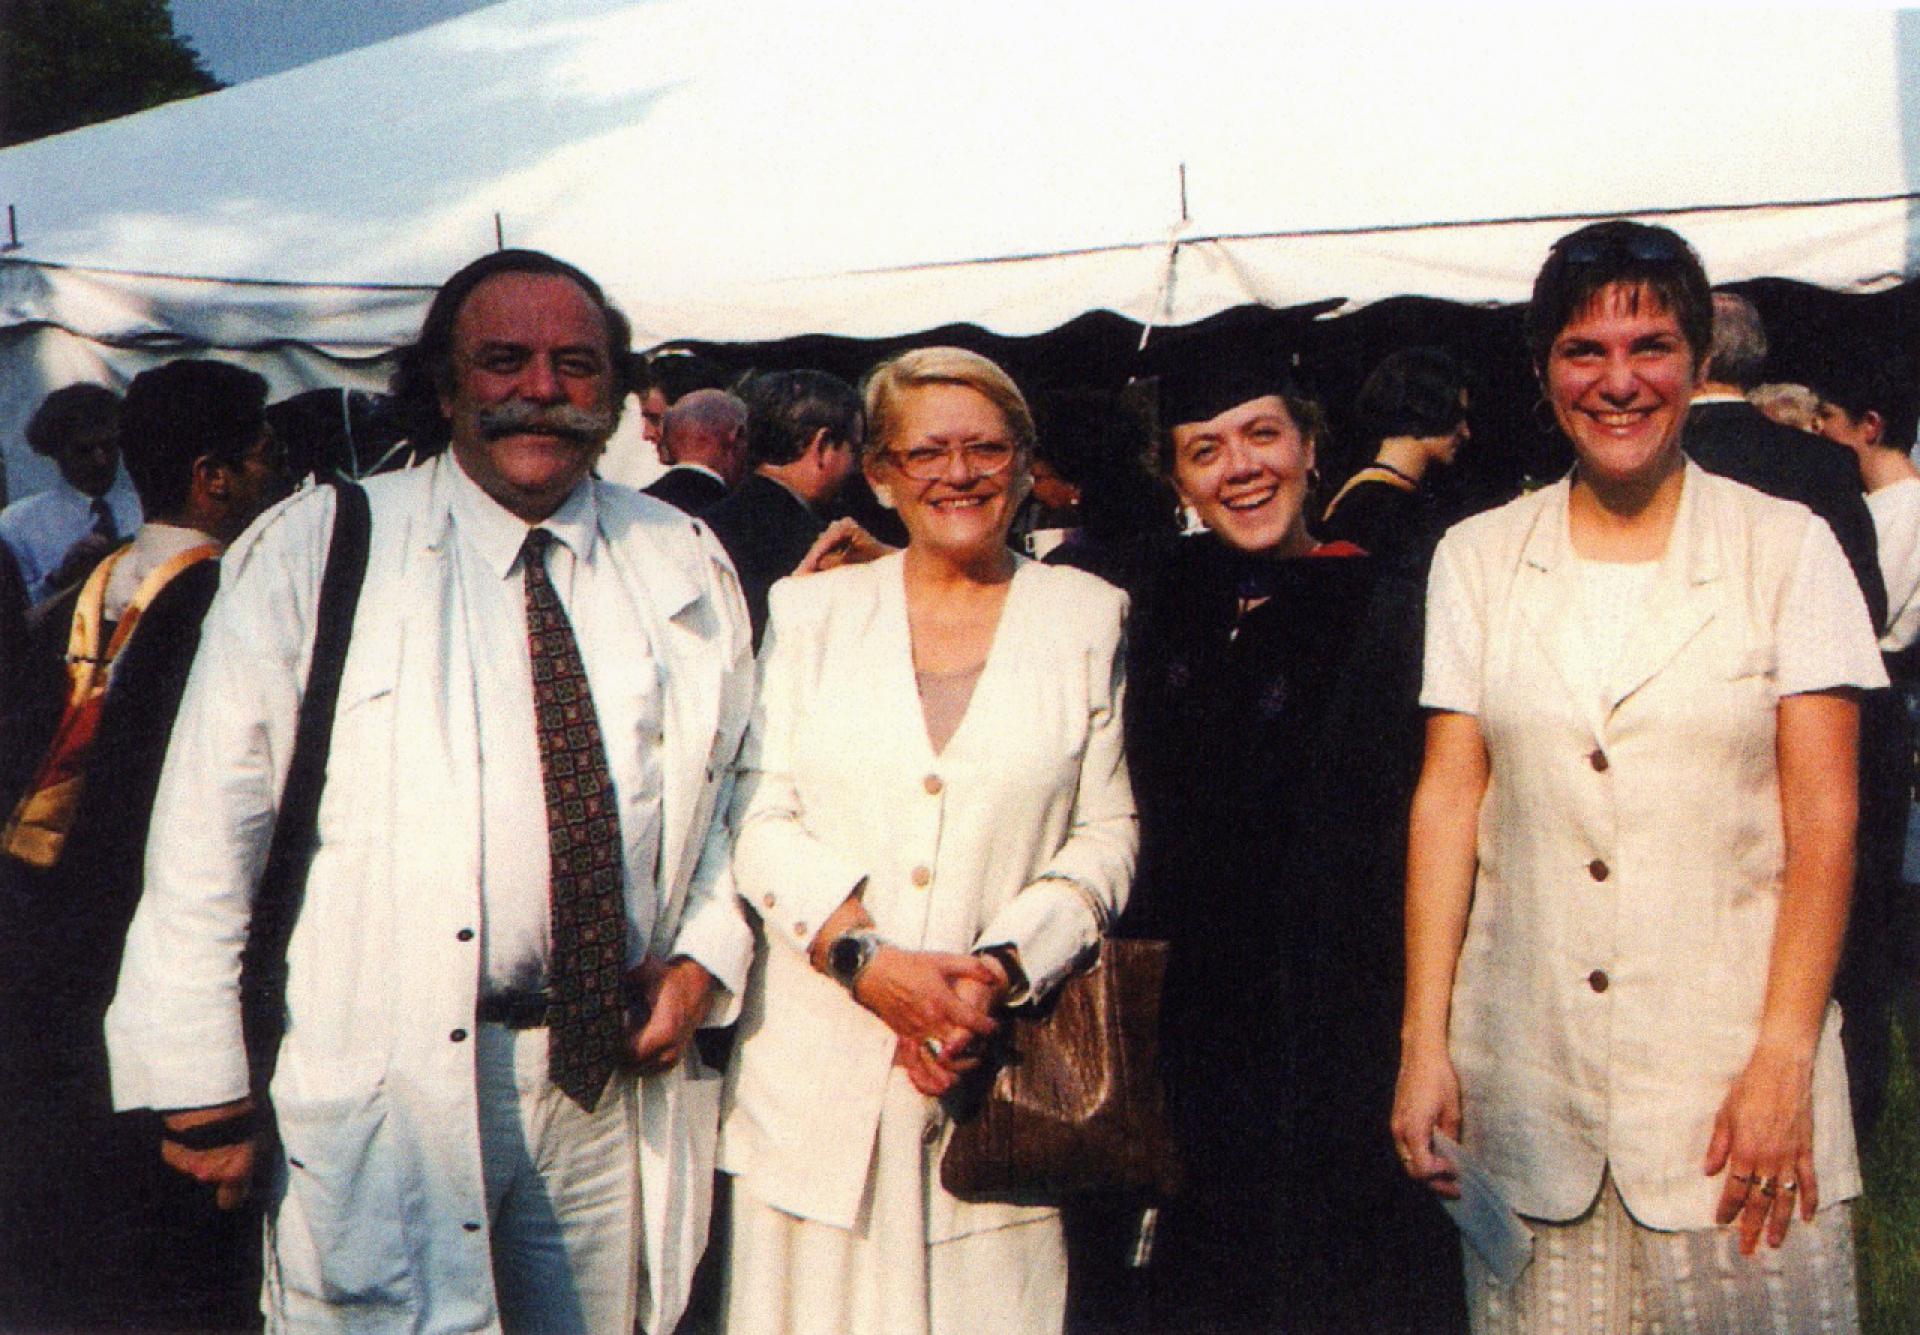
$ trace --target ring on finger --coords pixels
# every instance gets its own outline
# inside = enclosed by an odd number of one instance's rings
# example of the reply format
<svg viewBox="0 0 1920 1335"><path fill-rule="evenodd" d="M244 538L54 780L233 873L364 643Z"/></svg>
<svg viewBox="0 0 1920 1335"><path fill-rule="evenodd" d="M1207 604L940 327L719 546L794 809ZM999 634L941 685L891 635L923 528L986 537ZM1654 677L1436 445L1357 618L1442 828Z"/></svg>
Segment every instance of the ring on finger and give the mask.
<svg viewBox="0 0 1920 1335"><path fill-rule="evenodd" d="M923 1039L922 1046L929 1056L936 1061L941 1060L944 1055L945 1047L941 1040L936 1037L929 1036Z"/></svg>
<svg viewBox="0 0 1920 1335"><path fill-rule="evenodd" d="M1751 1186L1760 1180L1758 1177L1737 1172L1730 1173L1731 1180L1747 1186Z"/></svg>
<svg viewBox="0 0 1920 1335"><path fill-rule="evenodd" d="M1789 1180L1783 1180L1778 1185L1779 1191L1783 1194L1789 1194L1797 1192L1799 1188L1797 1181Z"/></svg>
<svg viewBox="0 0 1920 1335"><path fill-rule="evenodd" d="M1776 1194L1778 1187L1773 1177L1761 1177L1754 1182L1754 1186L1763 1197L1771 1197Z"/></svg>

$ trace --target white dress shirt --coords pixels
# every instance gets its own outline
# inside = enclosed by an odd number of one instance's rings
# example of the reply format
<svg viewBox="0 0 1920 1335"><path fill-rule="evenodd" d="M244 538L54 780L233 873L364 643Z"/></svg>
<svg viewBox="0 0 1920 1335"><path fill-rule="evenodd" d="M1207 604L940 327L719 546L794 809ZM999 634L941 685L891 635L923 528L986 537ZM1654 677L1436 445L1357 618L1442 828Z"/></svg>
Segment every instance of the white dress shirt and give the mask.
<svg viewBox="0 0 1920 1335"><path fill-rule="evenodd" d="M470 657L474 666L481 767L481 988L483 995L545 986L549 931L549 866L545 800L535 728L521 552L529 526L498 505L459 468L453 468L450 502L456 575L461 583ZM547 550L548 575L574 629L590 683L615 791L626 867L658 867L661 823L661 692L657 665L644 625L595 557L597 518L593 489L583 483L542 525L559 540ZM657 898L653 887L626 886L630 958L637 961L651 930Z"/></svg>
<svg viewBox="0 0 1920 1335"><path fill-rule="evenodd" d="M196 529L156 521L143 524L134 535L128 549L115 565L108 577L104 598L103 616L107 622L117 622L132 602L141 585L151 573L176 556L195 548L210 544L219 545L213 537Z"/></svg>
<svg viewBox="0 0 1920 1335"><path fill-rule="evenodd" d="M58 591L47 583L48 576L57 568L72 546L94 528L93 499L62 477L46 490L19 500L0 512L0 539L13 551L30 603L38 603ZM113 515L119 537L130 535L141 523L141 507L124 468L119 471L105 497Z"/></svg>

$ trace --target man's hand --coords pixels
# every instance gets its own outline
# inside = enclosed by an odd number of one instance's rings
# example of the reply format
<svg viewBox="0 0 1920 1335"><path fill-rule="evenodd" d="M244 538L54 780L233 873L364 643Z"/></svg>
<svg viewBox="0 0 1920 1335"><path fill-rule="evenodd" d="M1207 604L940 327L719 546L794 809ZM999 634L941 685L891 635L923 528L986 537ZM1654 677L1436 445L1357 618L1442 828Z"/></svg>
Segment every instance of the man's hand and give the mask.
<svg viewBox="0 0 1920 1335"><path fill-rule="evenodd" d="M826 571L841 565L856 565L873 561L896 550L875 538L853 519L844 517L834 521L824 530L792 573L796 575L804 575Z"/></svg>
<svg viewBox="0 0 1920 1335"><path fill-rule="evenodd" d="M650 956L628 973L628 987L639 994L640 1003L629 1008L626 1036L628 1062L643 1076L667 1070L679 1063L708 1012L715 979L701 964L682 956L666 962Z"/></svg>
<svg viewBox="0 0 1920 1335"><path fill-rule="evenodd" d="M250 1097L224 1105L164 1114L161 1156L167 1165L215 1189L215 1203L220 1210L237 1210L249 1195L259 1138L257 1132L235 1143L197 1151L166 1137L165 1132L185 1132L253 1113L254 1104Z"/></svg>

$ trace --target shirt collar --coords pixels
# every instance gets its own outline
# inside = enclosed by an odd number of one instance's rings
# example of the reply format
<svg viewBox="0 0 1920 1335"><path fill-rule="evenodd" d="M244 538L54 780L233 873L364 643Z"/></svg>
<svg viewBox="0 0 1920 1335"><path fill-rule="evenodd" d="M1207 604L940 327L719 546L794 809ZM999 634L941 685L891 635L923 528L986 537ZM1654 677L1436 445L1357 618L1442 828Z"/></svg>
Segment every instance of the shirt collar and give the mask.
<svg viewBox="0 0 1920 1335"><path fill-rule="evenodd" d="M499 505L466 472L457 459L449 458L447 472L450 476L450 510L454 525L497 577L505 579L512 573L531 526ZM595 491L590 477L582 480L553 513L540 523L574 554L575 560L590 560L598 524Z"/></svg>

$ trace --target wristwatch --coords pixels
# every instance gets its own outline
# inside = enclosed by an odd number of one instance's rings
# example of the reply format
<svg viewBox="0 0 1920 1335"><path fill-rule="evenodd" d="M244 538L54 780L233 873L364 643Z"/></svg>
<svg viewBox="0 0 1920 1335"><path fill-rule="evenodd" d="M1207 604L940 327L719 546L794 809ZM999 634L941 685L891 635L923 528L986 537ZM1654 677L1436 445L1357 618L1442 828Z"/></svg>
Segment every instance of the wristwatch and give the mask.
<svg viewBox="0 0 1920 1335"><path fill-rule="evenodd" d="M877 932L869 928L853 928L840 935L829 944L826 953L827 972L851 993L859 978L870 964L884 942Z"/></svg>

